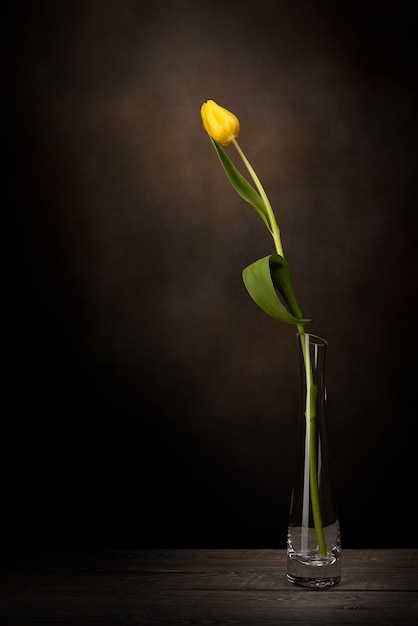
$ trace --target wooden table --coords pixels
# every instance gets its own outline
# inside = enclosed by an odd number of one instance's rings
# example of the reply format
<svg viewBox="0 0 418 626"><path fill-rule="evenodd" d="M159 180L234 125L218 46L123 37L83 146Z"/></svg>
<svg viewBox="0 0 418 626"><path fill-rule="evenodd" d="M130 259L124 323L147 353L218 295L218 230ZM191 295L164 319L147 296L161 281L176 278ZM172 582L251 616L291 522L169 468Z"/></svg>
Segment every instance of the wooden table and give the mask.
<svg viewBox="0 0 418 626"><path fill-rule="evenodd" d="M286 581L286 556L284 550L224 549L162 550L115 550L40 554L1 562L0 593L0 624L11 626L83 625L118 626L133 624L160 626L175 626L179 624L272 625L301 625L328 624L334 626L383 624L392 626L418 623L418 550L343 550L342 585L325 590L312 590L294 587Z"/></svg>

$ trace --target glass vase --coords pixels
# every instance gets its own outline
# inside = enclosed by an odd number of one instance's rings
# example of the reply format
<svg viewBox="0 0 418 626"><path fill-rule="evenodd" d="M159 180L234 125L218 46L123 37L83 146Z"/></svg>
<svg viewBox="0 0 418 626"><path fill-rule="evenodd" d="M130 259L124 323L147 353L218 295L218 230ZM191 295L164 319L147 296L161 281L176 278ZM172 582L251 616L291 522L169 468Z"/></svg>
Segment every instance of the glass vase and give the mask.
<svg viewBox="0 0 418 626"><path fill-rule="evenodd" d="M326 405L325 362L327 343L323 338L307 333L297 334L297 342L300 359L300 400L298 432L296 448L296 465L294 475L289 521L287 545L287 580L293 584L306 587L323 588L339 584L341 580L341 547L338 515L331 491L326 445Z"/></svg>

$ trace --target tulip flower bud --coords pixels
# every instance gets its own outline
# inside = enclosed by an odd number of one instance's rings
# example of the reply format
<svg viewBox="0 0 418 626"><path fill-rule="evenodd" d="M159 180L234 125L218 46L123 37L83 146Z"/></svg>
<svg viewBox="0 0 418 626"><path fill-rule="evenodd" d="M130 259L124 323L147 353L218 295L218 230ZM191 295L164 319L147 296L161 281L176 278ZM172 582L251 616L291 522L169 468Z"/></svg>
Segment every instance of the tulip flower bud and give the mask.
<svg viewBox="0 0 418 626"><path fill-rule="evenodd" d="M238 137L240 127L238 118L226 109L217 104L213 100L209 100L201 106L201 115L204 128L209 135L219 143L224 146L231 145L232 139Z"/></svg>

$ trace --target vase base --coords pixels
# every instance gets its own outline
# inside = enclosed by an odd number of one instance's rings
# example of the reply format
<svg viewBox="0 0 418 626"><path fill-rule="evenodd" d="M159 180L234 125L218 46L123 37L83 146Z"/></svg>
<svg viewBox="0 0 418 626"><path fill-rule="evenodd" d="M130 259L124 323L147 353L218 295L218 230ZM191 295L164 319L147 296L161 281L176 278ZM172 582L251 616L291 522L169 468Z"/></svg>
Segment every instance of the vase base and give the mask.
<svg viewBox="0 0 418 626"><path fill-rule="evenodd" d="M287 573L287 580L294 585L304 587L311 588L324 589L333 586L339 585L341 581L341 576L328 577L322 578L293 576Z"/></svg>
<svg viewBox="0 0 418 626"><path fill-rule="evenodd" d="M341 550L338 538L338 544L324 556L319 555L317 547L296 552L289 539L287 557L287 578L290 583L299 586L313 588L325 588L338 585L341 581Z"/></svg>

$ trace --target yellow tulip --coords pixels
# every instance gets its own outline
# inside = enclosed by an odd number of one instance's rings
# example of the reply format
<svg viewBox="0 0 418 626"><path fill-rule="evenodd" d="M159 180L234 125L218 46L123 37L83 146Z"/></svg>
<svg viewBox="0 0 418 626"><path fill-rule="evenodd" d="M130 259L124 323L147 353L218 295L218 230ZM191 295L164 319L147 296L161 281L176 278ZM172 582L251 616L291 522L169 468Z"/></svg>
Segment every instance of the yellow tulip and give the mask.
<svg viewBox="0 0 418 626"><path fill-rule="evenodd" d="M209 100L201 106L201 115L204 128L209 135L219 143L224 146L230 145L233 139L238 137L239 130L240 128L239 121L236 116L226 109L217 104L213 100Z"/></svg>

